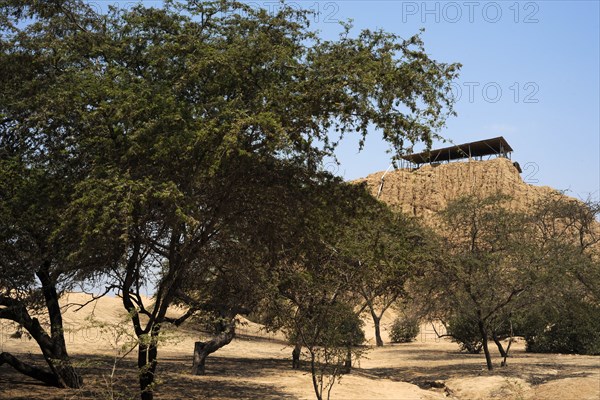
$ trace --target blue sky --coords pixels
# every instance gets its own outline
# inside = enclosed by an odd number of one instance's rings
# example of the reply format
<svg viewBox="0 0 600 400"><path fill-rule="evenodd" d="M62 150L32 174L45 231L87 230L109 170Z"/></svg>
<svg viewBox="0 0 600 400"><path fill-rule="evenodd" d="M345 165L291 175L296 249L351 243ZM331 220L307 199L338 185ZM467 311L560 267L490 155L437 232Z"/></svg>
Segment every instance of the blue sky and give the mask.
<svg viewBox="0 0 600 400"><path fill-rule="evenodd" d="M314 2L306 1L297 3L314 7L318 4L322 12L332 20L353 19L356 29L381 28L408 37L423 27L425 46L430 56L441 61L463 63L461 76L457 83L462 92L456 106L458 116L451 119L441 135L457 143L503 135L515 150L512 157L524 167L523 178L528 182L568 191L571 196L585 198L589 195L598 200L600 196L600 34L599 30L600 10L598 1L481 2L477 1L438 2L406 1L334 1ZM339 149L338 154L341 164L337 172L349 180L388 168L390 155L386 153L387 146L375 131L367 141L366 148L358 154L356 141L346 141ZM334 37L339 28L336 24L321 20L314 24L327 37Z"/></svg>

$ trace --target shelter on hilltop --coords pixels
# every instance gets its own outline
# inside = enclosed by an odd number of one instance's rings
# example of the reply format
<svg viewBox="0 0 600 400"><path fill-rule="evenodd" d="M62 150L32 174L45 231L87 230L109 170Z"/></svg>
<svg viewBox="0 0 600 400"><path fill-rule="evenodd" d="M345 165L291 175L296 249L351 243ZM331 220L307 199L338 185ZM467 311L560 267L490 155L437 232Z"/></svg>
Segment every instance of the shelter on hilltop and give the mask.
<svg viewBox="0 0 600 400"><path fill-rule="evenodd" d="M439 149L425 151L408 155L400 156L403 160L409 163L408 167L420 167L423 163L436 164L464 159L476 159L483 160L483 157L502 157L511 159L512 148L502 136L494 138L471 142ZM517 162L513 163L519 172L523 172Z"/></svg>
<svg viewBox="0 0 600 400"><path fill-rule="evenodd" d="M511 160L512 147L508 143L502 136L494 138L471 142L444 148L432 150L401 156L400 169L417 170L424 164L429 164L434 166L457 160L468 159L469 161L474 159L483 160L487 155L487 159L502 157ZM383 189L385 177L392 168L397 169L398 165L394 161L387 170L382 175L376 197L379 198ZM520 174L522 170L518 162L512 162L513 165Z"/></svg>

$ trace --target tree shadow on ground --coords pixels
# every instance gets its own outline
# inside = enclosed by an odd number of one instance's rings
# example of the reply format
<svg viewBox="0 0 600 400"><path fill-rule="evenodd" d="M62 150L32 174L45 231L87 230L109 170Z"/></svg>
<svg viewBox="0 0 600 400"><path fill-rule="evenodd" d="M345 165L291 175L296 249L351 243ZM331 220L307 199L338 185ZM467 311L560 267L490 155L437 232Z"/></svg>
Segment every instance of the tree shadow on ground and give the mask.
<svg viewBox="0 0 600 400"><path fill-rule="evenodd" d="M397 350L403 359L412 360L438 361L449 360L453 361L468 360L474 360L483 359L483 353L479 354L472 354L458 350L451 351L447 350L429 349L420 349L402 348Z"/></svg>
<svg viewBox="0 0 600 400"><path fill-rule="evenodd" d="M275 372L279 372L283 369L291 369L291 356L289 361L284 359L270 358L253 359L240 357L225 357L214 355L210 355L206 361L206 376L241 377L249 378L269 376ZM160 366L161 370L171 373L186 374L190 373L192 366L192 358L191 357L166 357L160 360Z"/></svg>
<svg viewBox="0 0 600 400"><path fill-rule="evenodd" d="M592 370L600 369L600 366L580 365L575 364L565 365L560 365L544 363L529 363L525 364L511 363L511 358L508 359L509 366L503 367L498 366L492 371L486 371L484 356L478 355L464 354L470 358L476 356L481 357L481 363L461 362L461 357L452 357L456 362L445 365L393 367L360 369L356 372L364 376L412 383L427 389L431 387L431 383L437 381L444 381L455 378L472 378L480 376L500 376L510 378L522 378L532 385L539 385L550 381L571 378L583 378L596 375Z"/></svg>
<svg viewBox="0 0 600 400"><path fill-rule="evenodd" d="M259 360L236 358L213 357L207 367L207 376L194 376L190 374L191 366L191 357L165 357L158 362L157 377L160 382L155 392L155 399L205 399L203 398L272 400L279 399L294 399L295 397L272 385L249 382L243 379L271 375L274 370L280 370L289 364L284 360L271 359ZM123 399L138 398L137 379L138 373L135 359L129 358L119 361L114 378L109 378L114 362L114 357L94 355L88 356L76 355L73 359L84 378L84 388L76 390L70 389L65 390L49 387L23 375L6 365L0 367L0 399L91 399L106 398ZM37 365L43 365L43 357L31 356Z"/></svg>

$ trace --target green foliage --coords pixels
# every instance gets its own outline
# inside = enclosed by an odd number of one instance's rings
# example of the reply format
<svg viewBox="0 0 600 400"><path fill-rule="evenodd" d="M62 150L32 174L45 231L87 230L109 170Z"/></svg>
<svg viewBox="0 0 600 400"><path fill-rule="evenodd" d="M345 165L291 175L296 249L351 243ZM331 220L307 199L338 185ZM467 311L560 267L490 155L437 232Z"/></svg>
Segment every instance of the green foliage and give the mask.
<svg viewBox="0 0 600 400"><path fill-rule="evenodd" d="M543 263L536 241L535 231L526 214L510 209L510 198L500 194L486 197L479 197L475 195L465 196L452 201L441 214L444 230L437 262L417 280L431 300L430 316L450 322L449 330L452 336L469 352L478 352L483 348L489 370L493 368L490 353L487 348L487 337L498 326L503 324L512 311L528 305L528 297L541 281L535 272Z"/></svg>
<svg viewBox="0 0 600 400"><path fill-rule="evenodd" d="M405 343L412 342L418 335L420 331L420 322L418 318L414 318L403 316L398 316L394 321L390 329L390 338L393 343Z"/></svg>
<svg viewBox="0 0 600 400"><path fill-rule="evenodd" d="M562 297L563 303L556 307L551 308L546 305L535 307L519 321L519 333L525 337L527 351L537 353L554 353L600 355L600 307L583 299Z"/></svg>
<svg viewBox="0 0 600 400"><path fill-rule="evenodd" d="M184 226L190 243L182 246L185 250L207 241L194 233L210 234L210 228L226 226L251 206L246 201L255 197L258 186L247 188L261 172L247 167L254 163L272 164L274 159L295 166L308 166L306 174L314 174L325 155L331 155L336 142L327 136L333 127L343 136L359 132L363 141L369 125L379 129L397 152L420 140L429 144L452 111L450 81L456 76L459 65L438 63L427 56L419 35L405 40L383 32L364 31L353 37L347 27L338 41L322 41L310 27L310 15L284 6L274 15L231 1L172 3L162 9L137 6L127 10L110 8L106 15L98 15L82 1L48 4L7 2L2 9L3 36L0 63L4 72L1 85L3 146L8 150L21 143L29 146L18 151L27 155L26 167L37 161L59 176L76 177L66 196L60 199L62 208L47 214L59 222L65 216L62 228L51 227L47 233L57 238L72 232L80 240L65 247L72 263L91 272L115 269L138 240L163 246L169 235ZM63 196L63 186L51 185ZM353 76L344 74L351 64Z"/></svg>
<svg viewBox="0 0 600 400"><path fill-rule="evenodd" d="M536 293L535 301L516 316L519 333L526 338L528 351L588 354L600 354L600 309L598 281L600 274L600 264L598 260L598 242L600 238L597 233L600 208L598 203L591 201L584 202L566 197L559 193L554 193L542 198L535 206L533 211L540 238L540 242L544 244L547 255L545 268L538 272L544 284L543 290Z"/></svg>
<svg viewBox="0 0 600 400"><path fill-rule="evenodd" d="M407 217L401 213L397 213L379 202L368 208L364 215L357 215L350 223L342 234L342 247L347 251L348 257L354 259L361 265L360 274L354 279L354 291L360 295L363 308L367 310L373 319L375 326L375 338L378 346L383 345L378 325L385 312L399 300L405 293L405 281L427 262L426 258L428 235L416 220Z"/></svg>
<svg viewBox="0 0 600 400"><path fill-rule="evenodd" d="M294 231L298 232L295 241L289 245L279 260L277 272L280 279L269 300L265 302L265 312L261 318L273 329L282 328L287 333L288 339L294 345L298 344L307 350L315 392L322 399L347 368L346 364L349 358L358 359L366 349L357 346L363 343L362 323L355 311L358 305L353 289L363 273L359 252L355 251L356 242L346 240L345 236L356 219L378 208L379 204L362 185L340 184L314 191L310 207L304 208L302 213L288 217L284 221L295 226Z"/></svg>
<svg viewBox="0 0 600 400"><path fill-rule="evenodd" d="M321 305L314 308L310 314L300 323L306 325L299 329L302 340L306 340L309 346L327 347L331 349L336 347L343 348L362 345L365 339L365 337L362 327L364 323L349 305L338 302L328 305Z"/></svg>
<svg viewBox="0 0 600 400"><path fill-rule="evenodd" d="M471 354L479 354L482 350L483 343L482 342L482 336L477 325L477 322L460 315L450 319L447 325L447 333L451 336L453 341L457 342L460 346L461 350L466 351Z"/></svg>
<svg viewBox="0 0 600 400"><path fill-rule="evenodd" d="M296 327L295 334L308 351L311 364L311 371L315 393L320 400L326 392L328 398L335 382L339 381L343 372L348 372L345 365L349 360L360 358L367 349L358 346L364 342L365 338L362 328L363 322L349 305L336 301L329 304L321 304L313 308L300 319L296 321Z"/></svg>
<svg viewBox="0 0 600 400"><path fill-rule="evenodd" d="M294 284L311 289L306 298L295 297L296 305L318 306L317 288L344 298L347 291L337 287L335 280L346 267L345 280L357 272L342 252L329 261L338 244L334 239L362 201L372 202L338 179L319 170L327 156L333 156L338 141L356 134L362 146L368 132L377 131L397 154L420 142L429 146L453 111L451 84L460 66L436 62L427 55L419 34L407 39L381 31L355 32L346 24L337 40L323 40L310 26L310 13L282 5L275 14L234 1L168 2L161 8L138 5L123 10L112 6L102 15L81 0L62 2L4 2L0 10L0 123L2 160L1 175L19 184L0 187L1 222L12 229L16 215L33 215L1 239L3 263L0 272L26 286L34 279L14 259L39 260L40 250L59 249L52 259L72 282L103 276L118 288L138 339L150 334L150 351L139 356L141 389L151 388L156 364L155 337L167 322L177 325L197 311L220 317L256 307L274 292ZM176 303L190 308L180 319L165 315L169 306ZM151 304L144 303L139 290L146 285L156 292Z"/></svg>
<svg viewBox="0 0 600 400"><path fill-rule="evenodd" d="M598 322L599 318L597 277L600 272L597 229L599 208L595 202L582 202L557 193L551 193L535 203L526 215L512 210L505 196L494 196L482 199L472 196L463 198L449 204L443 215L447 230L440 262L418 282L432 298L432 315L449 322L447 332L469 352L485 351L489 369L492 361L485 347L485 338L505 338L514 334L526 337L529 351L559 352L598 354Z"/></svg>

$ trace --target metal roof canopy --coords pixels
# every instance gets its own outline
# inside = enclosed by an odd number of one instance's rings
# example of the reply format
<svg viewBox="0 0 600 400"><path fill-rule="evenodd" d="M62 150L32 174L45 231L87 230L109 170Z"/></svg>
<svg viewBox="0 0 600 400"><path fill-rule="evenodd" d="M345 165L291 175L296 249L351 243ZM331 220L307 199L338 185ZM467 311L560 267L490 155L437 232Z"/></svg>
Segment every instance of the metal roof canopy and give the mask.
<svg viewBox="0 0 600 400"><path fill-rule="evenodd" d="M432 162L438 162L490 155L498 155L505 156L513 150L506 140L501 136L499 137L477 141L439 149L433 150L402 156L400 157L415 164L422 164Z"/></svg>

